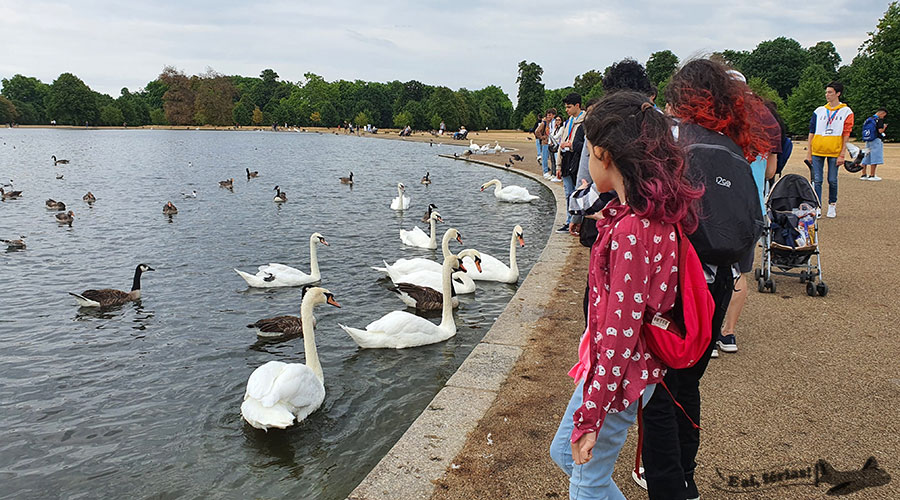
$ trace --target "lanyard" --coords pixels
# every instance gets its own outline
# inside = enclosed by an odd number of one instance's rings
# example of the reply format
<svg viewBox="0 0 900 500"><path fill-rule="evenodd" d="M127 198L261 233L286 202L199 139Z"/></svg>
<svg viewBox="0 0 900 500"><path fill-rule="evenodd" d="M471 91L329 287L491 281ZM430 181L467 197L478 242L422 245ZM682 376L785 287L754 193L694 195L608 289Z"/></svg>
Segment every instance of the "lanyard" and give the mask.
<svg viewBox="0 0 900 500"><path fill-rule="evenodd" d="M840 109L841 108L835 109L833 113L830 113L828 109L826 107L826 110L827 126L831 126L832 123L836 117L837 114Z"/></svg>
<svg viewBox="0 0 900 500"><path fill-rule="evenodd" d="M571 136L573 127L575 122L584 112L585 111L581 111L577 117L574 117L570 118L568 126L567 137L567 141L571 140Z"/></svg>

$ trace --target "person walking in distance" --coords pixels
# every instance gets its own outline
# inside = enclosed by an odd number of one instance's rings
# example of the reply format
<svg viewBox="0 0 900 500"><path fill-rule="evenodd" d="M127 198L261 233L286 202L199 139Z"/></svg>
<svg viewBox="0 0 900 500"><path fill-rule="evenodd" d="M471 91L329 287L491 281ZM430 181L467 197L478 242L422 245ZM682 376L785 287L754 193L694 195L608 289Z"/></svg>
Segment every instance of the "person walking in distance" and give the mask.
<svg viewBox="0 0 900 500"><path fill-rule="evenodd" d="M826 215L830 218L836 217L836 205L838 197L838 171L845 158L847 143L854 124L854 114L850 107L839 101L845 87L840 82L832 82L826 85L825 92L826 104L816 109L810 121L808 140L809 142L807 160L811 163L815 191L821 202L824 169L826 161L828 165L828 207Z"/></svg>
<svg viewBox="0 0 900 500"><path fill-rule="evenodd" d="M871 117L867 119L863 126L863 139L866 144L867 151L862 161L863 169L861 180L878 181L883 180L876 175L876 168L880 165L884 163L883 141L885 134L886 125L884 121L887 113L886 109L882 107Z"/></svg>

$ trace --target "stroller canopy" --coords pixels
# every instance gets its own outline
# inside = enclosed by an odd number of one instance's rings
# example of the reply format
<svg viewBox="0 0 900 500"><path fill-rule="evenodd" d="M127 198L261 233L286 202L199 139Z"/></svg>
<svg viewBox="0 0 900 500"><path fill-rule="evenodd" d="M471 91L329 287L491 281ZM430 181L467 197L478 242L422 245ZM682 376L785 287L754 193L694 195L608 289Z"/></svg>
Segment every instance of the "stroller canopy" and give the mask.
<svg viewBox="0 0 900 500"><path fill-rule="evenodd" d="M810 205L814 208L820 208L820 202L811 184L808 179L800 175L794 174L787 174L780 178L771 189L766 200L766 205L770 210L779 211L790 211L796 208L799 208L802 203L806 203Z"/></svg>

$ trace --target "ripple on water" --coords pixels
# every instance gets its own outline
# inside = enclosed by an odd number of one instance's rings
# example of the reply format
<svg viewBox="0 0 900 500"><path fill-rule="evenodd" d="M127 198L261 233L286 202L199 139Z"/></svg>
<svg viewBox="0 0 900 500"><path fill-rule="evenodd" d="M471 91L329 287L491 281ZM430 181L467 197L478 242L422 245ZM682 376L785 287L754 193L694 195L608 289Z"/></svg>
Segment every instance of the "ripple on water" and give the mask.
<svg viewBox="0 0 900 500"><path fill-rule="evenodd" d="M502 171L437 158L429 145L331 135L168 131L95 131L0 129L0 150L22 199L0 203L0 237L27 235L26 252L0 252L0 353L0 433L0 479L4 494L20 498L121 496L164 498L249 495L344 498L394 443L483 336L515 291L515 286L485 282L472 296L460 296L457 336L440 344L405 350L359 350L336 322L362 327L388 311L403 307L370 266L404 257L436 257L440 252L402 247L397 230L417 225L427 203L435 203L446 222L438 228L458 227L466 247L478 248L506 261L512 225L523 225L528 246L518 252L523 279L546 242L555 208L551 195L536 182ZM299 313L300 289L250 290L231 268L254 271L259 265L274 261L309 270L309 234L320 231L332 246L318 248L323 285L333 292L344 308L318 307L316 336L327 392L322 408L296 427L264 433L241 423L239 409L247 379L253 369L270 360L304 362L303 338L261 342L246 325L266 316ZM129 289L135 265L144 262L157 270L143 274L143 301L107 311L78 310L67 292L106 287ZM542 198L531 205L504 205L478 187L491 178L526 186ZM48 198L64 201L77 214L73 227L59 226L43 202ZM398 181L408 185L412 208L403 214L388 209ZM283 206L271 202L276 183L290 196ZM172 201L180 212L170 219L160 212L165 201ZM63 153L72 164L54 168L48 156ZM353 189L336 181L351 169L355 173ZM218 188L218 180L235 177L234 191ZM427 188L418 183L426 169L435 183ZM98 197L93 207L80 200L88 190ZM245 167L260 171L260 177L246 182ZM197 199L183 199L180 192L198 191ZM65 181L56 181L55 172L65 172Z"/></svg>

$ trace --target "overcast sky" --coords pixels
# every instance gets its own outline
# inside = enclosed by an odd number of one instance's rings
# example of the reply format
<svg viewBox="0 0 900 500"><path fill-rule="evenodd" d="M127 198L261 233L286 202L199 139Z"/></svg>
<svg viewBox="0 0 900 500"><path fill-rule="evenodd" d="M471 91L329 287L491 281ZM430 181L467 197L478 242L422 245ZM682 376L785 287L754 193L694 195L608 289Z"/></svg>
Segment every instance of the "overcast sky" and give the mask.
<svg viewBox="0 0 900 500"><path fill-rule="evenodd" d="M405 81L413 79L432 85L476 89L499 84L515 103L517 64L522 60L537 62L544 70L543 80L548 89L570 85L576 75L630 56L644 64L653 51L671 49L680 59L724 49L751 50L761 41L787 35L808 47L821 40L832 40L847 65L888 7L888 1L855 0L775 1L724 2L720 0L565 2L498 1L494 2L446 1L278 1L192 0L144 2L94 0L88 1L0 0L0 79L19 73L50 83L62 72L73 72L94 89L117 97L122 86L135 91L156 77L167 64L193 75L211 67L220 73L257 76L263 68L273 68L283 80L301 81L305 72L314 72L329 80Z"/></svg>

